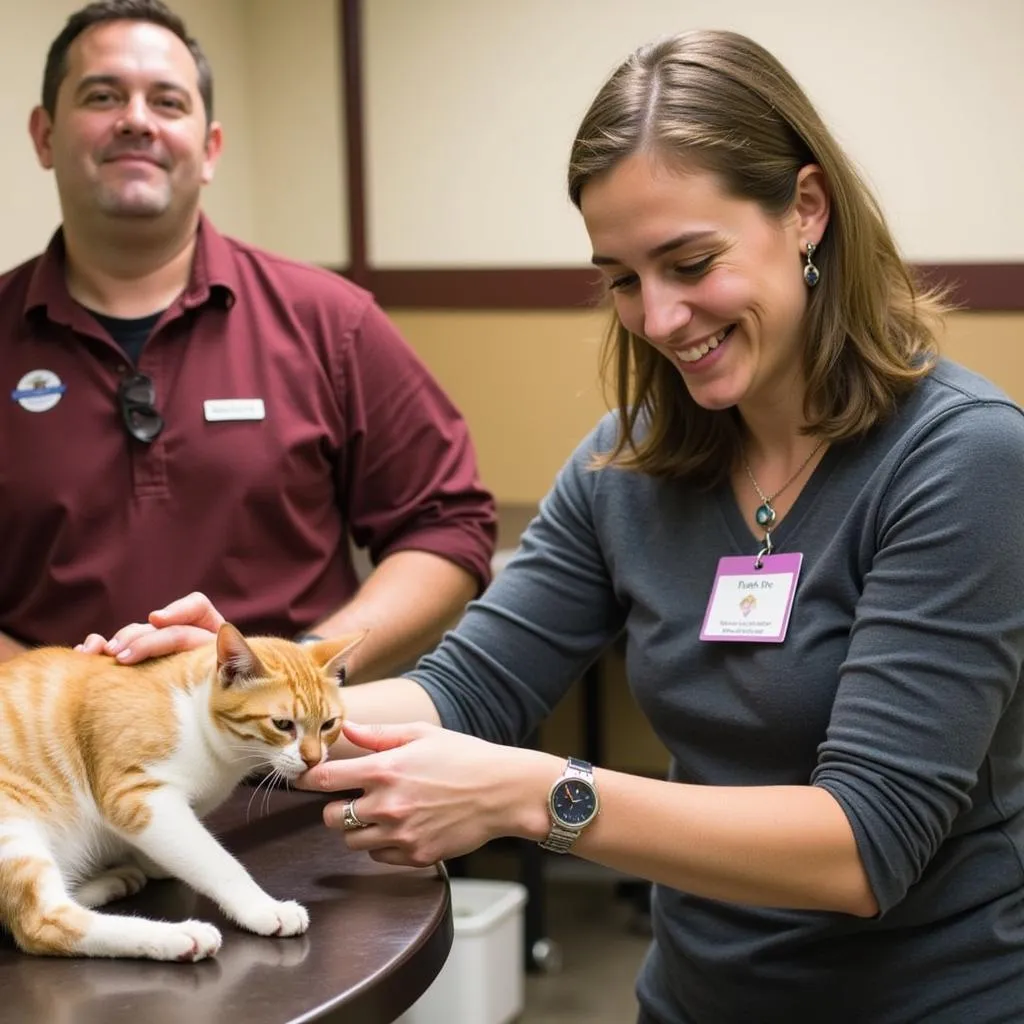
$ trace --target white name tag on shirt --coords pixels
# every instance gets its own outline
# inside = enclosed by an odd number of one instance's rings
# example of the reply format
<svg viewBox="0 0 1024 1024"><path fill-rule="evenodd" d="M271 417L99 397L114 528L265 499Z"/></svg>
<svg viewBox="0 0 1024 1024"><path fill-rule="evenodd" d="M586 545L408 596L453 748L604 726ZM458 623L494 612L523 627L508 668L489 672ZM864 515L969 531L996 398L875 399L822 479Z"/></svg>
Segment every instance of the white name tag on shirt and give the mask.
<svg viewBox="0 0 1024 1024"><path fill-rule="evenodd" d="M217 399L204 401L204 415L207 422L224 421L256 421L265 419L265 407L263 399L254 398L252 399Z"/></svg>

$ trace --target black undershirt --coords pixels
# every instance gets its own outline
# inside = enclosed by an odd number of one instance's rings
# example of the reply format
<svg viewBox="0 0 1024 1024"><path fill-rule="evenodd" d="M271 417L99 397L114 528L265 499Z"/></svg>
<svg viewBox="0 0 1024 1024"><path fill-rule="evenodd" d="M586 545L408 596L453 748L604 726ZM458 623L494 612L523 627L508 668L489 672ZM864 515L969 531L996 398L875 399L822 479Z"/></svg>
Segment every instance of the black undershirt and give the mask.
<svg viewBox="0 0 1024 1024"><path fill-rule="evenodd" d="M104 327L130 360L133 365L137 365L144 345L163 312L163 310L143 317L127 319L109 316L90 310L91 315Z"/></svg>

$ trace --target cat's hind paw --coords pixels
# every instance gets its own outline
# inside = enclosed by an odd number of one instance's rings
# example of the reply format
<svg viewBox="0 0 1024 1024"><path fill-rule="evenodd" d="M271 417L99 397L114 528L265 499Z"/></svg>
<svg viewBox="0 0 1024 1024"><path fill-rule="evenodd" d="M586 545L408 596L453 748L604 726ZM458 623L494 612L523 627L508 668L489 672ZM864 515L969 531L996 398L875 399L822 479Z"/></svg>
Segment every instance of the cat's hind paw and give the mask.
<svg viewBox="0 0 1024 1024"><path fill-rule="evenodd" d="M266 904L254 909L247 909L246 913L237 918L239 924L244 928L259 935L284 937L304 934L309 926L309 914L302 905L295 901L284 901L268 900Z"/></svg>
<svg viewBox="0 0 1024 1024"><path fill-rule="evenodd" d="M83 883L75 893L75 901L86 908L96 908L113 901L133 895L141 890L147 882L147 876L138 866L129 863L112 867L95 877Z"/></svg>

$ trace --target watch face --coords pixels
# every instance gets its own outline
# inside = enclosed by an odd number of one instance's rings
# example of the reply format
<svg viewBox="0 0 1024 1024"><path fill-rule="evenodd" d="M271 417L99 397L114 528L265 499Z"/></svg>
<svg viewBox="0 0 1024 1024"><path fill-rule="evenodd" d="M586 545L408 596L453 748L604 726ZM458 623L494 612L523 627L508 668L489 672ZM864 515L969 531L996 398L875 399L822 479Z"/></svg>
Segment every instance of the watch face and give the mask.
<svg viewBox="0 0 1024 1024"><path fill-rule="evenodd" d="M551 794L550 802L552 811L559 821L570 827L579 827L590 821L597 812L597 797L595 789L588 782L578 779L565 779L560 782Z"/></svg>

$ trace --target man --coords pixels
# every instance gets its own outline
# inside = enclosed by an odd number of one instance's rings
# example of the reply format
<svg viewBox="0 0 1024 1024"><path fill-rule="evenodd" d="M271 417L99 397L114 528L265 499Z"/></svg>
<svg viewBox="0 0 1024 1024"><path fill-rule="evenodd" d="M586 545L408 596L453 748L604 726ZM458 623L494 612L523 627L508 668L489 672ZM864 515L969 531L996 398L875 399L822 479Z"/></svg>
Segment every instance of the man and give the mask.
<svg viewBox="0 0 1024 1024"><path fill-rule="evenodd" d="M474 452L460 415L368 295L335 275L273 256L221 236L199 210L201 188L212 179L222 145L222 127L213 119L211 73L204 55L178 18L158 0L103 0L74 13L48 53L41 104L31 114L30 131L40 164L55 175L64 221L45 253L0 278L0 368L9 398L0 403L0 532L4 553L0 575L0 660L32 644L77 642L89 632L106 634L191 589L203 589L243 632L328 635L369 628L349 667L361 679L391 673L429 646L487 581L495 531L493 500L479 483ZM350 554L350 539L368 550L375 567L361 587Z"/></svg>

